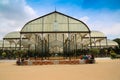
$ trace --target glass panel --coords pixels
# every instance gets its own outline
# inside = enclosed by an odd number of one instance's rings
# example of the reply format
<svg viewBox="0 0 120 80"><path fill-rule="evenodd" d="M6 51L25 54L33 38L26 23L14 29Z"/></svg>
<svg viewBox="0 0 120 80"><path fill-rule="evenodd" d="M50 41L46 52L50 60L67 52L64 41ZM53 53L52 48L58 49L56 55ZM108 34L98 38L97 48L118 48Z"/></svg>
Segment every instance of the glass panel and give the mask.
<svg viewBox="0 0 120 80"><path fill-rule="evenodd" d="M35 20L29 23L31 24L35 24L42 23L42 18Z"/></svg>
<svg viewBox="0 0 120 80"><path fill-rule="evenodd" d="M52 15L48 15L44 17L44 24L47 23L53 23L55 20L55 14L50 14Z"/></svg>
<svg viewBox="0 0 120 80"><path fill-rule="evenodd" d="M68 24L59 24L58 29L58 31L68 31Z"/></svg>
<svg viewBox="0 0 120 80"><path fill-rule="evenodd" d="M32 29L31 32L32 30L37 32L42 31L42 24L38 25L36 25L32 26Z"/></svg>
<svg viewBox="0 0 120 80"><path fill-rule="evenodd" d="M6 35L5 36L4 38L20 38L20 33L18 32L11 32Z"/></svg>
<svg viewBox="0 0 120 80"><path fill-rule="evenodd" d="M63 15L57 14L56 17L57 19L55 20L59 23L68 23L68 22L67 18L68 19L67 17Z"/></svg>
<svg viewBox="0 0 120 80"><path fill-rule="evenodd" d="M69 24L69 30L72 31L88 31L87 27L85 25L81 24Z"/></svg>
<svg viewBox="0 0 120 80"><path fill-rule="evenodd" d="M80 22L71 18L69 18L69 23L80 23Z"/></svg>
<svg viewBox="0 0 120 80"><path fill-rule="evenodd" d="M46 24L48 23L44 24L44 31L53 31L53 24Z"/></svg>
<svg viewBox="0 0 120 80"><path fill-rule="evenodd" d="M25 32L23 31L28 32L37 32L42 31L42 24L36 25L38 24L33 24L35 25L28 25L24 28L22 32Z"/></svg>

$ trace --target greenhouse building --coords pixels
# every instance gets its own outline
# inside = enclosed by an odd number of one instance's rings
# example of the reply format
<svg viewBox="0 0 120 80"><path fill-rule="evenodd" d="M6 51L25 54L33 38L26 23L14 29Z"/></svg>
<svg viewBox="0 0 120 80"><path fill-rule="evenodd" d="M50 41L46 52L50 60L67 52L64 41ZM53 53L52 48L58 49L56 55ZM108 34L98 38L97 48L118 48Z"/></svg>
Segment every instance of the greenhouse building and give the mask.
<svg viewBox="0 0 120 80"><path fill-rule="evenodd" d="M53 54L60 53L66 54L71 53L77 54L77 50L83 49L87 49L95 47L99 48L103 47L108 48L106 47L118 46L118 44L109 40L107 40L107 38L104 33L97 31L91 31L87 25L83 22L78 19L72 17L64 14L57 11L53 11L55 12L52 12L43 16L37 18L26 23L21 30L22 31L16 32L12 32L7 34L3 39L3 44L1 40L0 43L2 45L0 45L2 49L7 49L22 50L35 51L35 53L43 54L45 55L53 53ZM8 48L4 48L6 47L5 42L8 41L9 43Z"/></svg>

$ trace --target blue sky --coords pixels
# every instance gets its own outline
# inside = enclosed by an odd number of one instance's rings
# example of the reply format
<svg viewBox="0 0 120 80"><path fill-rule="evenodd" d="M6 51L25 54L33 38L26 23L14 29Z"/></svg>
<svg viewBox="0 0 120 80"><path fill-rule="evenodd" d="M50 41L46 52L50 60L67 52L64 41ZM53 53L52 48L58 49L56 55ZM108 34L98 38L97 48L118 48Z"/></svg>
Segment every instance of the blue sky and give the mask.
<svg viewBox="0 0 120 80"><path fill-rule="evenodd" d="M1 21L0 30L0 39L2 39L8 32L17 31L15 30L20 31L22 27L23 27L26 22L30 21L30 20L35 18L46 14L54 11L55 9L60 12L68 15L81 20L87 24L89 26L90 30L95 30L103 32L108 38L109 39L111 39L120 38L120 0L0 0L0 23Z"/></svg>

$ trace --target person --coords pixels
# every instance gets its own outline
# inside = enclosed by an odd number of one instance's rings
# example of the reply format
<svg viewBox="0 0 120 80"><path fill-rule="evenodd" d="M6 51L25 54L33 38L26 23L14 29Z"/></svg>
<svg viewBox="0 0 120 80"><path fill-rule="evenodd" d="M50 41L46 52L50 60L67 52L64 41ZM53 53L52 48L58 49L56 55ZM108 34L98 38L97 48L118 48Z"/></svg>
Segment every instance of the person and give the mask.
<svg viewBox="0 0 120 80"><path fill-rule="evenodd" d="M83 59L83 55L80 55L80 59Z"/></svg>
<svg viewBox="0 0 120 80"><path fill-rule="evenodd" d="M90 64L91 63L95 63L95 59L93 54L91 54Z"/></svg>
<svg viewBox="0 0 120 80"><path fill-rule="evenodd" d="M84 64L85 62L84 55L80 55L80 59L79 62L80 64Z"/></svg>
<svg viewBox="0 0 120 80"><path fill-rule="evenodd" d="M18 58L16 62L17 65L21 65L20 58Z"/></svg>
<svg viewBox="0 0 120 80"><path fill-rule="evenodd" d="M94 55L92 53L91 58L92 59L94 60Z"/></svg>
<svg viewBox="0 0 120 80"><path fill-rule="evenodd" d="M24 62L24 58L21 59L21 63L23 66Z"/></svg>
<svg viewBox="0 0 120 80"><path fill-rule="evenodd" d="M28 65L32 65L32 62L30 58L28 58Z"/></svg>

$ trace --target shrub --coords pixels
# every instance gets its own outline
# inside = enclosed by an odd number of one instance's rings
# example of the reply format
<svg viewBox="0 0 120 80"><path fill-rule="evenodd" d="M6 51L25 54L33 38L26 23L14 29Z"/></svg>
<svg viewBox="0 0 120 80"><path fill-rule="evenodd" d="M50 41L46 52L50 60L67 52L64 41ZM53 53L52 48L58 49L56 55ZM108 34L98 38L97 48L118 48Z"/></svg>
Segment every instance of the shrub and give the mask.
<svg viewBox="0 0 120 80"><path fill-rule="evenodd" d="M111 52L110 50L110 53L111 59L115 59L117 54L112 50Z"/></svg>
<svg viewBox="0 0 120 80"><path fill-rule="evenodd" d="M99 49L95 48L91 48L93 49L90 49L90 54L94 54L92 55L97 56L99 53Z"/></svg>
<svg viewBox="0 0 120 80"><path fill-rule="evenodd" d="M3 60L6 56L6 52L3 52L2 55Z"/></svg>

